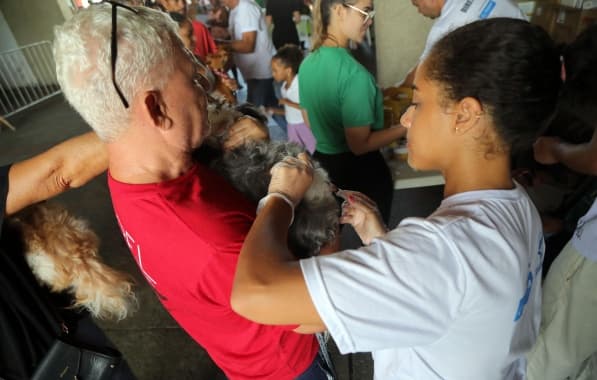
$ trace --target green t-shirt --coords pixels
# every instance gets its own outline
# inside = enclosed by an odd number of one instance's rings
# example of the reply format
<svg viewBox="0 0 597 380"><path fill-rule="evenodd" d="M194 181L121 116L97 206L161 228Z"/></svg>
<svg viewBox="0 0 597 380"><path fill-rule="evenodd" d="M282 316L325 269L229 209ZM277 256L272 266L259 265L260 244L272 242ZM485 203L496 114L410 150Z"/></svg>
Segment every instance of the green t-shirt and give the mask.
<svg viewBox="0 0 597 380"><path fill-rule="evenodd" d="M335 154L349 151L344 132L345 128L369 126L374 130L383 129L383 96L372 75L359 63L352 56L345 48L329 47L322 46L307 57L300 66L299 73L299 83L300 103L301 107L307 110L310 125L317 142L316 150L322 153Z"/></svg>

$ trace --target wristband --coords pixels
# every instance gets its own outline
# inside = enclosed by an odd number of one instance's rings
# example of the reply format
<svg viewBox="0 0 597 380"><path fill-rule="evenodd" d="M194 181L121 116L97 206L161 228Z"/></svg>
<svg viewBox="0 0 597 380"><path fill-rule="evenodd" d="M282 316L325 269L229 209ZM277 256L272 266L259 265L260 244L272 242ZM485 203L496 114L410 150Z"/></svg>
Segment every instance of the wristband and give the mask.
<svg viewBox="0 0 597 380"><path fill-rule="evenodd" d="M291 222L290 220L289 226L291 226L294 220L294 205L292 201L285 195L281 193L277 192L268 193L268 194L259 200L256 212L256 214L259 214L260 210L264 207L267 202L271 197L275 197L279 198L283 200L290 206L292 215L291 218Z"/></svg>

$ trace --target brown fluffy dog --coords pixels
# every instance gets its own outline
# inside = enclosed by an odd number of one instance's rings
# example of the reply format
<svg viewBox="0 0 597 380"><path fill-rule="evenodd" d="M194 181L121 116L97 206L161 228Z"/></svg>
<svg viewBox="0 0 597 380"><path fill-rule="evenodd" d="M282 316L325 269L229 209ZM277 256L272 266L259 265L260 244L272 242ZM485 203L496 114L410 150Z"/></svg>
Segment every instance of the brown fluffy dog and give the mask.
<svg viewBox="0 0 597 380"><path fill-rule="evenodd" d="M84 220L74 217L64 208L55 204L44 203L29 207L9 220L22 232L24 242L26 259L36 278L43 284L47 285L54 292L69 291L74 297L73 307L85 307L96 318L106 318L123 319L136 308L136 300L132 290L132 279L126 274L117 271L102 263L98 255L99 239Z"/></svg>
<svg viewBox="0 0 597 380"><path fill-rule="evenodd" d="M229 58L229 54L227 51L220 47L217 51L206 56L206 63L210 69L214 72L216 78L215 87L215 91L216 99L220 95L224 102L228 103L230 105L236 105L236 97L232 90L226 84L223 78L229 78L226 72L227 65Z"/></svg>

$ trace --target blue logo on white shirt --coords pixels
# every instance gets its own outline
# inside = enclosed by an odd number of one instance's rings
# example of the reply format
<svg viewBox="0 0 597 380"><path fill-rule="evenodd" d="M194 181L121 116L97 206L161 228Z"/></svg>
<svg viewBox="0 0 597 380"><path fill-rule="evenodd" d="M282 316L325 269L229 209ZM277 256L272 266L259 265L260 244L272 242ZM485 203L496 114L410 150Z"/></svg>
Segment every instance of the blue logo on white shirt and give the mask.
<svg viewBox="0 0 597 380"><path fill-rule="evenodd" d="M491 1L488 1L484 8L482 10L479 17L481 19L486 19L491 13L495 7L496 6L496 2L493 0L489 0Z"/></svg>
<svg viewBox="0 0 597 380"><path fill-rule="evenodd" d="M532 271L530 269L530 262L529 265L529 270L527 278L527 287L525 293L519 302L518 308L513 322L517 322L522 316L525 307L528 302L530 295L534 279L536 276L540 276L543 262L544 242L542 236L539 240L539 244L537 254L539 255L537 265L534 271L534 276Z"/></svg>
<svg viewBox="0 0 597 380"><path fill-rule="evenodd" d="M524 309L528 301L530 294L533 282L533 275L529 270L527 280L527 287L524 295L519 302L519 304L514 320L515 322L519 320L521 317L524 311Z"/></svg>

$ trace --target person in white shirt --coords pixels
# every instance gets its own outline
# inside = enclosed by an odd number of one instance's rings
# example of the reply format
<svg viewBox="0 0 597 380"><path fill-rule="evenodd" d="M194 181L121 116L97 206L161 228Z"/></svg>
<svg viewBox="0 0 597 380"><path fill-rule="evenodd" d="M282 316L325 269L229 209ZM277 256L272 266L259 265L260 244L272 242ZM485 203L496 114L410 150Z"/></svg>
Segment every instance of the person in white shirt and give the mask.
<svg viewBox="0 0 597 380"><path fill-rule="evenodd" d="M299 90L299 79L298 70L303 58L303 54L300 48L296 45L286 44L279 49L272 59L271 64L273 77L276 82L282 83L279 104L284 106L283 110L276 108L270 108L269 111L276 113L282 111L285 116L287 123L287 129L288 141L294 142L302 146L312 154L315 150L316 141L307 121L306 111L300 107Z"/></svg>
<svg viewBox="0 0 597 380"><path fill-rule="evenodd" d="M597 379L597 199L585 215L580 219L571 239L552 264L545 279L541 329L537 342L528 357L528 380ZM574 88L573 94L564 90L561 95L566 101L560 108L570 112L596 129L590 141L583 144L571 144L549 136L539 138L534 146L535 159L542 164L561 164L581 173L597 176L597 54L597 23L588 28L572 43L563 50L563 74L566 79L566 88Z"/></svg>
<svg viewBox="0 0 597 380"><path fill-rule="evenodd" d="M511 0L411 0L413 4L423 16L436 20L435 21L428 35L424 49L419 59L419 64L426 58L434 44L442 37L449 32L468 23L489 18L504 17L519 19L527 19L515 1ZM401 85L406 86L412 85L414 77L415 66L406 76Z"/></svg>
<svg viewBox="0 0 597 380"><path fill-rule="evenodd" d="M275 50L268 33L264 15L259 5L252 0L222 0L222 4L230 9L228 24L231 42L218 41L225 43L225 47L233 53L234 61L247 84L247 101L258 106L273 106L277 103L274 91L273 82L270 66L270 62Z"/></svg>
<svg viewBox="0 0 597 380"><path fill-rule="evenodd" d="M542 267L544 244L540 216L523 188L511 179L511 153L530 147L556 109L561 88L559 50L544 30L525 21L503 18L478 21L459 28L439 40L416 73L413 102L400 121L407 129L409 165L419 170L439 170L445 178L444 199L439 208L427 218L407 218L388 233L374 204L361 194L343 190L337 193L347 199L340 222L352 224L366 246L356 249L294 262L286 243L288 226L295 206L312 180L312 169L307 155L286 158L273 168L268 196L261 201L256 219L241 250L231 297L232 309L249 319L267 324L300 325L311 331L328 330L341 353L369 351L373 353L375 380L408 379L525 379L525 356L536 340L540 324Z"/></svg>

